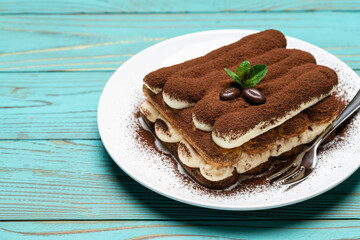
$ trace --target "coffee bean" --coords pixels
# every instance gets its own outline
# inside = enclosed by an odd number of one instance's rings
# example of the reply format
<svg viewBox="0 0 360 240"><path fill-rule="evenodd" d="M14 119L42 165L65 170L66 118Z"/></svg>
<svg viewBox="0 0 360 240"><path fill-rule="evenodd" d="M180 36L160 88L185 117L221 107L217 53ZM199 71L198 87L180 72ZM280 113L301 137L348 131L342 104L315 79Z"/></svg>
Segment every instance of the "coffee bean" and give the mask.
<svg viewBox="0 0 360 240"><path fill-rule="evenodd" d="M232 87L227 88L223 89L220 93L220 99L225 101L232 100L238 98L241 94L241 90L238 88Z"/></svg>
<svg viewBox="0 0 360 240"><path fill-rule="evenodd" d="M258 105L261 104L265 103L266 99L265 97L258 89L254 88L247 88L243 90L243 98L248 102L252 104Z"/></svg>

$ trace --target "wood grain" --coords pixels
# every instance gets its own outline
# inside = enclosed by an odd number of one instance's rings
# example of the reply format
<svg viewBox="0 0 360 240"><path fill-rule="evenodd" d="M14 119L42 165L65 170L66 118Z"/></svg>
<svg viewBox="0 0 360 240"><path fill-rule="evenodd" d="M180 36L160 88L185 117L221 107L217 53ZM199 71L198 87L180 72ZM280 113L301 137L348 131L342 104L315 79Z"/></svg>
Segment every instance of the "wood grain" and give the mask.
<svg viewBox="0 0 360 240"><path fill-rule="evenodd" d="M99 97L104 86L112 74L112 72L43 72L37 72L35 73L0 73L0 124L1 128L0 135L0 139L99 139L96 114ZM360 71L356 71L359 75Z"/></svg>
<svg viewBox="0 0 360 240"><path fill-rule="evenodd" d="M360 69L360 47L358 43L360 36L360 28L353 25L360 20L360 15L356 12L337 12L291 13L285 12L275 13L253 13L249 14L240 13L182 14L156 14L72 15L16 15L0 16L0 72L74 71L113 71L132 56L142 50L154 44L173 37L188 33L214 29L253 29L262 30L270 28L280 29L284 34L304 40L323 48L336 55L354 69Z"/></svg>
<svg viewBox="0 0 360 240"><path fill-rule="evenodd" d="M97 104L102 90L105 84L112 74L111 72L76 72L72 73L20 73L0 74L0 118L0 139L95 139L99 139L96 116L97 108Z"/></svg>
<svg viewBox="0 0 360 240"><path fill-rule="evenodd" d="M136 219L140 220L153 219L173 220L188 219L228 220L233 219L360 219L360 171L357 172L342 184L330 191L318 197L302 203L283 208L265 211L236 213L232 212L209 210L185 205L161 196L143 187L130 178L120 170L107 154L100 140L39 140L35 141L27 140L20 140L16 141L0 141L0 220L31 220L106 219Z"/></svg>
<svg viewBox="0 0 360 240"><path fill-rule="evenodd" d="M134 240L157 239L218 239L222 240L237 239L304 239L308 240L315 239L358 239L360 236L360 228L359 221L350 221L338 220L320 221L316 220L310 221L296 221L292 220L286 221L246 221L223 221L220 223L216 221L176 221L172 222L156 221L100 221L73 222L75 221L63 222L59 221L53 222L0 222L0 235L6 239L39 239L39 237L47 237L53 239L75 239L79 240L86 239L130 239Z"/></svg>
<svg viewBox="0 0 360 240"><path fill-rule="evenodd" d="M99 222L95 221L77 222L72 221L66 222L0 222L0 235L6 239L37 239L40 237L46 237L54 239L105 239L162 239L220 239L224 240L233 239L333 239L358 239L360 236L360 228L359 221L332 220L328 221L297 221L292 220L288 221L223 221L220 223L216 221L180 221L174 222L152 221L103 221Z"/></svg>
<svg viewBox="0 0 360 240"><path fill-rule="evenodd" d="M287 1L278 1L273 0L267 1L254 0L250 2L246 1L229 1L203 0L195 1L189 0L175 1L157 0L159 1L136 0L129 1L124 0L120 1L112 0L105 1L95 0L88 1L80 0L67 2L59 0L44 1L38 0L33 1L17 0L0 0L0 13L5 14L29 14L40 13L44 14L55 13L59 14L100 13L172 13L183 12L190 13L197 12L201 13L218 12L252 12L291 11L295 12L300 11L331 11L360 10L359 1L348 0L340 1L332 1L328 0L322 1L291 0Z"/></svg>
<svg viewBox="0 0 360 240"><path fill-rule="evenodd" d="M342 184L319 197L291 206L273 210L237 213L203 209L179 203L161 196L139 185L115 165L106 152L99 138L96 123L96 107L103 87L113 71L135 54L152 45L170 38L188 33L216 29L233 28L261 30L271 28L279 29L287 35L299 38L319 46L334 54L360 73L360 29L357 23L360 22L360 0L311 1L303 0L275 1L212 1L172 1L126 0L122 1L82 0L73 1L51 0L0 0L0 239L89 239L360 239L360 171L354 174Z"/></svg>

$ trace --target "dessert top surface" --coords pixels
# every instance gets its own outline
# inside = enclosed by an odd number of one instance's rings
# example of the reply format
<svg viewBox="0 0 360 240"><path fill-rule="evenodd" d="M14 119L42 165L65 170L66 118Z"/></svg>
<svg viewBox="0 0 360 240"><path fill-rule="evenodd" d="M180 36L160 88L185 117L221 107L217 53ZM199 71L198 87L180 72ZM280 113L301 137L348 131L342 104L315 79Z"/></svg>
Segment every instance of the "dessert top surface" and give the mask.
<svg viewBox="0 0 360 240"><path fill-rule="evenodd" d="M329 95L337 85L338 79L335 71L327 67L316 64L316 60L310 53L295 49L286 49L286 38L281 32L274 30L269 30L254 34L243 38L236 42L213 51L204 56L175 65L157 70L148 74L144 79L145 85L154 93L163 96L165 102L173 108L173 103L181 103L177 111L188 113L190 122L194 122L196 127L208 132L212 130L212 139L224 139L226 145L226 141L239 141L229 147L216 142L220 147L231 148L239 146L248 140L261 134L272 128L277 126ZM266 75L256 87L266 98L266 103L259 105L251 105L241 97L228 101L222 100L219 95L224 88L231 87L236 87L236 84L223 69L228 68L234 72L241 62L248 60L252 65L261 64L267 65L268 71ZM256 133L248 134L256 128Z"/></svg>

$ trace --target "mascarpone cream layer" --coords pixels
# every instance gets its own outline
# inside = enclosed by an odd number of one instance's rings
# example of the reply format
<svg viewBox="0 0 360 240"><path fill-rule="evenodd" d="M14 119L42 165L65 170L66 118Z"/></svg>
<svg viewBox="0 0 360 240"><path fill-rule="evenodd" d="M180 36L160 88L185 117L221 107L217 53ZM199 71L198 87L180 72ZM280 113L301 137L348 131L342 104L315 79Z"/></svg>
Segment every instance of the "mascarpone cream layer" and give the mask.
<svg viewBox="0 0 360 240"><path fill-rule="evenodd" d="M312 141L319 135L323 132L332 121L331 121L321 124L312 124L310 129L305 130L303 133L298 136L293 137L289 138L280 138L276 143L271 149L258 154L249 154L244 151L240 158L238 162L232 166L226 167L214 167L208 164L196 153L194 158L188 155L185 157L182 149L178 149L178 153L179 159L184 164L188 166L187 163L191 161L191 166L188 167L199 168L203 176L207 179L211 181L218 181L226 178L231 176L235 167L238 173L244 173L252 169L269 160L270 157L276 157L280 155L285 152L289 151L296 146L308 143ZM191 146L187 143L191 152L194 151Z"/></svg>
<svg viewBox="0 0 360 240"><path fill-rule="evenodd" d="M203 131L208 132L210 132L212 129L212 125L208 124L202 122L197 119L194 113L192 115L193 122L196 128Z"/></svg>
<svg viewBox="0 0 360 240"><path fill-rule="evenodd" d="M328 94L324 94L319 97L315 98L308 102L302 103L298 109L292 111L287 113L285 117L274 120L272 124L268 122L264 122L260 123L250 130L243 134L230 133L229 135L223 135L218 133L215 128L212 132L212 138L215 143L220 147L228 149L238 147L250 140L280 125L286 121L292 118L299 113L304 110L308 108L322 100L326 97L330 95L335 90L337 86L335 86Z"/></svg>
<svg viewBox="0 0 360 240"><path fill-rule="evenodd" d="M157 94L161 92L162 90L162 88L152 88L147 84L144 82L142 83L151 91L155 94Z"/></svg>
<svg viewBox="0 0 360 240"><path fill-rule="evenodd" d="M182 109L190 107L195 105L195 103L191 103L173 98L164 91L163 90L163 94L162 92L164 102L170 107L174 109Z"/></svg>
<svg viewBox="0 0 360 240"><path fill-rule="evenodd" d="M199 168L202 176L211 181L219 181L225 179L233 175L234 168L233 166L218 168L220 167L214 167L206 163L204 160L188 142L183 139L183 140L180 141L178 148L178 157L181 162L185 165L192 168Z"/></svg>
<svg viewBox="0 0 360 240"><path fill-rule="evenodd" d="M270 157L276 157L286 152L299 145L308 143L314 140L317 136L321 134L333 120L333 119L326 123L319 124L315 123L313 124L301 134L297 136L289 138L279 138L276 143L271 149L258 154L249 154L244 151L237 163L232 166L224 167L215 167L208 164L205 161L187 141L183 139L183 136L171 126L169 122L164 119L160 114L158 118L166 124L168 130L166 131L160 126L156 127L157 123L155 120L155 133L160 140L169 143L175 143L179 142L178 153L179 160L185 165L192 168L199 168L200 171L203 177L211 181L219 181L227 178L231 176L234 169L239 173L244 173L252 169L269 160ZM153 106L148 101L148 104L141 104L147 111L153 111Z"/></svg>
<svg viewBox="0 0 360 240"><path fill-rule="evenodd" d="M175 143L180 142L183 138L182 134L181 134L171 126L169 122L166 120L160 115L159 115L154 124L155 133L158 138L162 141L170 143Z"/></svg>
<svg viewBox="0 0 360 240"><path fill-rule="evenodd" d="M157 118L160 114L155 108L152 104L147 101L144 101L140 106L140 111L149 121L153 123L155 122Z"/></svg>
<svg viewBox="0 0 360 240"><path fill-rule="evenodd" d="M239 173L244 173L254 168L267 161L271 157L276 157L290 150L295 147L300 145L309 143L312 141L324 131L332 121L328 121L330 122L319 124L313 124L309 127L312 129L306 129L303 133L298 136L293 137L289 138L280 138L272 148L259 154L249 154L245 152L242 155L238 163L234 165Z"/></svg>

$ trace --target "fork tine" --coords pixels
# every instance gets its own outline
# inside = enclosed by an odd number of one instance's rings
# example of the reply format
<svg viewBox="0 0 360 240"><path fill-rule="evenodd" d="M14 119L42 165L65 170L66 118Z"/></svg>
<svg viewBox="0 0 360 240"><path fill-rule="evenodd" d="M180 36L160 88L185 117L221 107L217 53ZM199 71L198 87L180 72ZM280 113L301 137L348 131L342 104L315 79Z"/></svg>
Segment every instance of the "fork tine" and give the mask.
<svg viewBox="0 0 360 240"><path fill-rule="evenodd" d="M300 182L305 179L308 175L305 174L305 172L306 168L303 166L301 166L295 177L290 177L282 183L284 184L282 185L294 184Z"/></svg>
<svg viewBox="0 0 360 240"><path fill-rule="evenodd" d="M299 164L295 162L293 165L294 167L290 170L284 174L280 177L274 180L276 181L273 182L279 182L289 178L290 177L291 177L298 171L301 166L300 164L299 166Z"/></svg>
<svg viewBox="0 0 360 240"><path fill-rule="evenodd" d="M290 162L292 163L288 164L283 168L279 171L273 174L266 179L271 181L272 181L272 180L277 178L284 174L285 173L290 169L294 167L295 167L294 164L294 162Z"/></svg>

